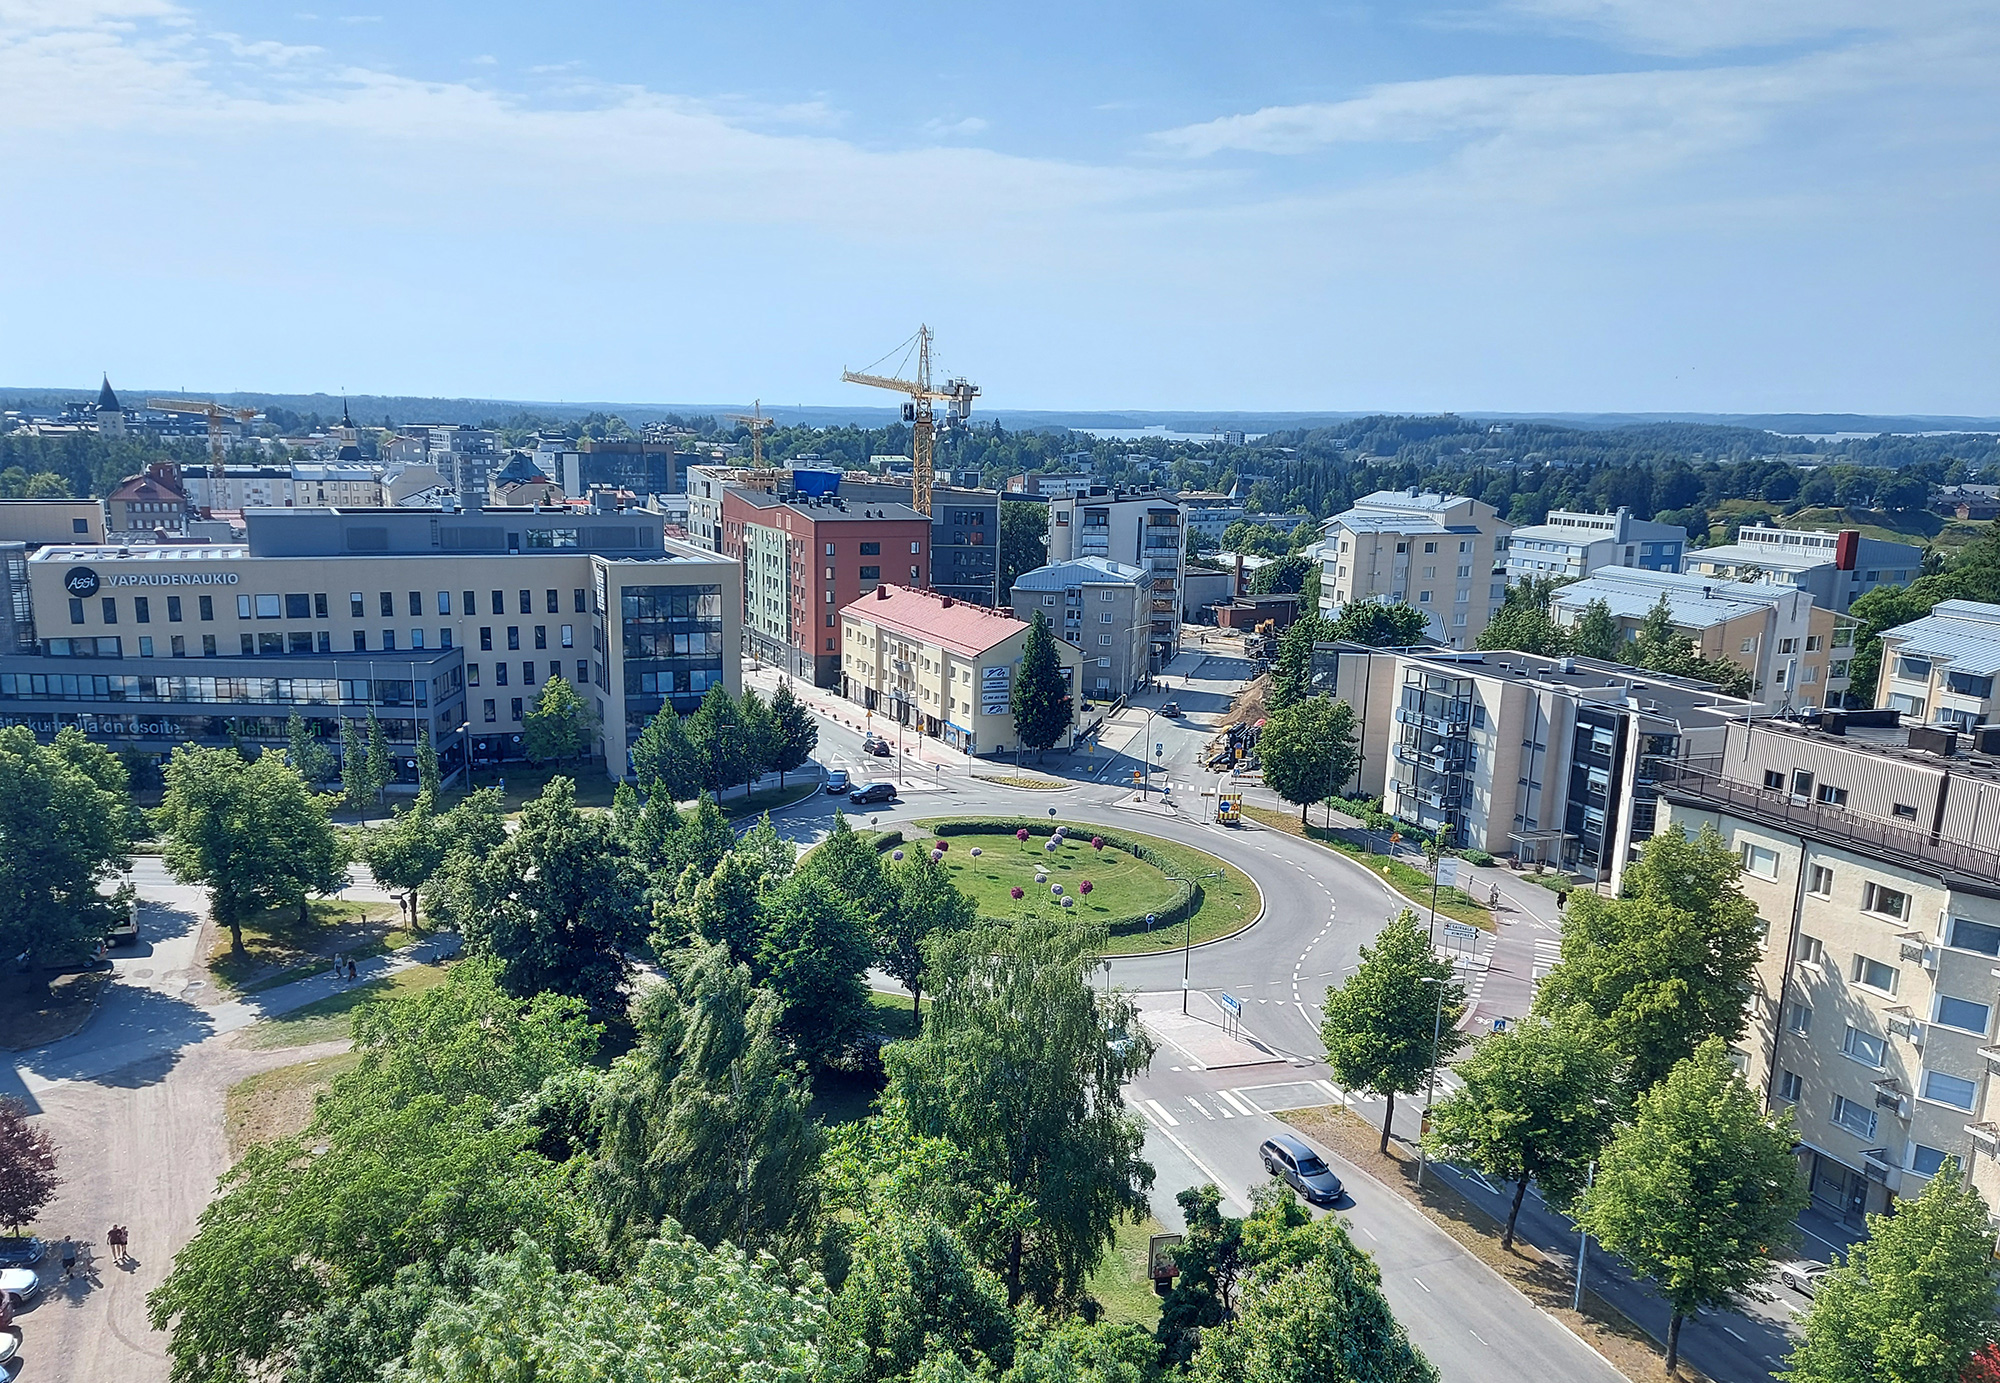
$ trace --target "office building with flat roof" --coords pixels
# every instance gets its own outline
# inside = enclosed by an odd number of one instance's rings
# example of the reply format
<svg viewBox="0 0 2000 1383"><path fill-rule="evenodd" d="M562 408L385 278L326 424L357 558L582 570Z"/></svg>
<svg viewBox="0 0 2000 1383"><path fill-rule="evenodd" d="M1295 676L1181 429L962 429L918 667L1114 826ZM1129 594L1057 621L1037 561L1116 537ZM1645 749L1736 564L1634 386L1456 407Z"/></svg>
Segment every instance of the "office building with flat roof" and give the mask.
<svg viewBox="0 0 2000 1383"><path fill-rule="evenodd" d="M1053 497L1049 502L1048 561L1053 564L1091 556L1142 567L1151 579L1148 643L1149 672L1158 673L1179 652L1185 551L1185 529L1179 501L1169 493L1151 490L1121 491L1095 485L1082 493Z"/></svg>
<svg viewBox="0 0 2000 1383"><path fill-rule="evenodd" d="M1676 526L1635 519L1628 508L1620 507L1614 514L1552 510L1542 523L1514 529L1507 548L1506 568L1509 581L1533 578L1580 579L1606 566L1621 566L1678 573L1687 540L1686 530Z"/></svg>
<svg viewBox="0 0 2000 1383"><path fill-rule="evenodd" d="M1808 592L1819 606L1845 615L1857 597L1882 586L1903 586L1921 574L1923 551L1919 546L1866 537L1857 530L1825 531L1744 525L1732 544L1687 552L1683 565L1688 572L1708 579L1774 586Z"/></svg>
<svg viewBox="0 0 2000 1383"><path fill-rule="evenodd" d="M1511 528L1492 507L1468 497L1411 490L1373 492L1321 526L1323 537L1315 552L1321 566L1320 611L1328 618L1336 617L1347 604L1375 600L1412 606L1426 614L1427 637L1447 647L1471 649L1505 597L1505 564Z"/></svg>
<svg viewBox="0 0 2000 1383"><path fill-rule="evenodd" d="M1968 730L1992 723L1996 714L1995 678L2000 675L2000 605L1962 600L1941 601L1926 617L1881 632L1882 650L1876 704L1921 723Z"/></svg>
<svg viewBox="0 0 2000 1383"><path fill-rule="evenodd" d="M711 684L740 690L741 578L736 563L663 539L660 517L637 511L596 513L356 511L298 508L247 512L245 542L127 546L50 545L19 565L24 591L8 576L7 602L23 604L28 628L11 653L0 652L0 724L27 724L44 736L76 724L94 739L159 757L183 742L281 745L294 710L321 736L336 738L340 721L377 713L394 745L412 755L420 727L449 772L467 761L519 758L524 714L547 679L558 674L578 686L597 723L597 747L614 776L626 771L628 745L662 705L690 712Z"/></svg>
<svg viewBox="0 0 2000 1383"><path fill-rule="evenodd" d="M1017 577L1007 602L1016 617L1029 621L1037 610L1044 614L1059 637L1076 648L1081 656L1081 691L1086 696L1109 699L1127 694L1147 684L1151 613L1151 577L1143 568L1102 558L1081 558L1036 568Z"/></svg>

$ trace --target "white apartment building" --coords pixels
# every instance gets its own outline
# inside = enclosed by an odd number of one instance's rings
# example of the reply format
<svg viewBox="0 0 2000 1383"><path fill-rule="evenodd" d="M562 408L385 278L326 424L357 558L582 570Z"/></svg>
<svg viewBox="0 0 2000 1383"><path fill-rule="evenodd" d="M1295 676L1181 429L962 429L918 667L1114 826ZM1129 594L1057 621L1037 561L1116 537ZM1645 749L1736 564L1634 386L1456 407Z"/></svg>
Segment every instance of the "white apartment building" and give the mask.
<svg viewBox="0 0 2000 1383"><path fill-rule="evenodd" d="M2000 984L2000 764L1950 732L1868 725L1878 712L1832 713L1819 717L1824 729L1769 720L1730 724L1721 755L1669 765L1663 822L1695 831L1713 824L1744 861L1740 884L1767 928L1740 1061L1773 1108L1791 1107L1797 1124L1801 1170L1816 1204L1860 1230L1862 1215L1918 1194L1947 1156L1955 1157L1990 1204L2000 1204L2000 1104L1992 1080L2000 1059L1993 1020Z"/></svg>
<svg viewBox="0 0 2000 1383"><path fill-rule="evenodd" d="M1924 618L1884 631L1876 704L1921 722L1967 730L1991 723L1996 713L1995 677L2000 674L2000 605L1954 600L1941 602Z"/></svg>
<svg viewBox="0 0 2000 1383"><path fill-rule="evenodd" d="M1047 557L1052 564L1093 556L1144 567L1152 580L1149 632L1149 671L1158 671L1179 652L1183 576L1185 571L1184 524L1178 500L1155 490L1117 491L1094 485L1085 493L1051 498Z"/></svg>
<svg viewBox="0 0 2000 1383"><path fill-rule="evenodd" d="M1856 598L1881 586L1901 586L1921 575L1922 549L1918 546L1864 537L1857 530L1823 531L1744 525L1733 544L1688 552L1683 564L1689 573L1712 579L1771 585L1807 591L1821 607L1845 614Z"/></svg>
<svg viewBox="0 0 2000 1383"><path fill-rule="evenodd" d="M1661 523L1634 519L1628 508L1620 507L1614 514L1551 510L1542 524L1518 528L1511 534L1506 565L1510 581L1532 578L1580 579L1604 567L1621 566L1678 573L1687 540L1685 529Z"/></svg>
<svg viewBox="0 0 2000 1383"><path fill-rule="evenodd" d="M1505 598L1507 552L1512 529L1492 507L1468 497L1412 490L1377 491L1322 525L1323 539L1315 552L1321 565L1320 611L1330 619L1349 603L1372 600L1410 605L1426 613L1428 637L1451 648L1471 648Z"/></svg>

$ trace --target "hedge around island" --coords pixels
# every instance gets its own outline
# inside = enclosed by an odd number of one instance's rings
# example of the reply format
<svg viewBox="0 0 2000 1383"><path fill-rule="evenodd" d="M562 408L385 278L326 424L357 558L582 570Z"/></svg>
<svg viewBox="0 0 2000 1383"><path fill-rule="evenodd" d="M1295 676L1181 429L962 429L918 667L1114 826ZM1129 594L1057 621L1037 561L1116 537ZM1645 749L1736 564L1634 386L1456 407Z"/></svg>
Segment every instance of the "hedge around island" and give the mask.
<svg viewBox="0 0 2000 1383"><path fill-rule="evenodd" d="M1106 918L1104 924L1111 933L1143 927L1151 915L1153 931L1183 923L1201 908L1204 896L1198 881L1186 878L1147 843L1110 830L1081 823L1004 817L961 817L936 821L929 826L934 835L1002 834L1012 836L1025 827L1031 837L1049 837L1061 826L1067 838L1081 837L1080 843L1087 845L1093 838L1103 839L1106 848L1120 849L1161 871L1174 885L1171 901L1152 912ZM1009 919L982 919L1004 923Z"/></svg>

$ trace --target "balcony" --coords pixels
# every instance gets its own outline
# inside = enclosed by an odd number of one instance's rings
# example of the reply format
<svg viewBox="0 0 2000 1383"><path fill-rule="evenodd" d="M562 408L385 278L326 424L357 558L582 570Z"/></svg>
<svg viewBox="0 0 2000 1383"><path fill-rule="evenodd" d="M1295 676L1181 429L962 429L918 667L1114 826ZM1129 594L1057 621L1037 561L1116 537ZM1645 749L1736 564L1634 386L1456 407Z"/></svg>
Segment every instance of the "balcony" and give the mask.
<svg viewBox="0 0 2000 1383"><path fill-rule="evenodd" d="M1965 1125L1965 1131L1977 1150L1990 1156L2000 1155L2000 1125L1992 1122L1983 1122Z"/></svg>

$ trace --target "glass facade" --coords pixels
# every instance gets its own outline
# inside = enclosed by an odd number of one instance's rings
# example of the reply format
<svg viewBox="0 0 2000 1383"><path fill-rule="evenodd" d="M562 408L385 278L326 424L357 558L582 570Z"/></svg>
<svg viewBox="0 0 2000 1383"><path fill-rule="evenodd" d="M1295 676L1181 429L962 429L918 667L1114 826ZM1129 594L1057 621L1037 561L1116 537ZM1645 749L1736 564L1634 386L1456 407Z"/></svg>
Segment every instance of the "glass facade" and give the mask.
<svg viewBox="0 0 2000 1383"><path fill-rule="evenodd" d="M720 585L624 586L619 595L620 634L623 652L625 719L628 736L637 736L647 720L667 703L683 714L692 713L709 687L724 682L723 596Z"/></svg>

